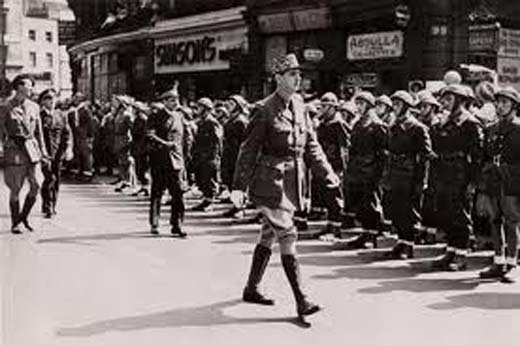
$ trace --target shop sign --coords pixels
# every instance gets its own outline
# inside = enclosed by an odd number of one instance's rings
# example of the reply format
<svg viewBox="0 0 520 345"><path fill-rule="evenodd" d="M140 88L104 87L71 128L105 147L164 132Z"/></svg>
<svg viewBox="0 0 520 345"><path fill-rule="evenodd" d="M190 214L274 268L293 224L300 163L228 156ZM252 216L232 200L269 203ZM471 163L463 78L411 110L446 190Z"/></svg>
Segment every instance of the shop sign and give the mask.
<svg viewBox="0 0 520 345"><path fill-rule="evenodd" d="M305 49L303 53L304 59L311 62L317 62L321 61L324 57L325 55L323 51L324 50L316 49Z"/></svg>
<svg viewBox="0 0 520 345"><path fill-rule="evenodd" d="M312 30L328 28L332 25L332 21L330 11L326 6L321 8L318 8L271 14L267 14L258 16L258 22L261 32L266 33L275 33Z"/></svg>
<svg viewBox="0 0 520 345"><path fill-rule="evenodd" d="M515 88L520 91L520 58L515 58L499 57L497 62L498 78L498 82L500 86L511 86Z"/></svg>
<svg viewBox="0 0 520 345"><path fill-rule="evenodd" d="M475 52L476 51L496 51L497 47L497 27L494 25L475 25L469 27L469 51Z"/></svg>
<svg viewBox="0 0 520 345"><path fill-rule="evenodd" d="M499 46L498 55L504 57L520 57L520 30L516 30L508 29L501 28L499 32Z"/></svg>
<svg viewBox="0 0 520 345"><path fill-rule="evenodd" d="M74 43L75 42L76 34L76 25L75 21L64 21L60 20L59 22L58 20L58 37L59 45L70 45Z"/></svg>
<svg viewBox="0 0 520 345"><path fill-rule="evenodd" d="M353 74L348 74L345 78L345 85L348 87L375 87L377 84L377 74L375 73L355 73Z"/></svg>
<svg viewBox="0 0 520 345"><path fill-rule="evenodd" d="M247 37L245 28L235 30L186 36L156 40L155 45L155 73L160 74L201 71L218 70L225 70L230 68L230 64L227 52L234 49L241 49L243 46Z"/></svg>
<svg viewBox="0 0 520 345"><path fill-rule="evenodd" d="M347 56L348 60L382 59L385 58L393 58L402 56L404 39L402 31L393 31L389 32L384 32L356 35L352 35L347 38Z"/></svg>

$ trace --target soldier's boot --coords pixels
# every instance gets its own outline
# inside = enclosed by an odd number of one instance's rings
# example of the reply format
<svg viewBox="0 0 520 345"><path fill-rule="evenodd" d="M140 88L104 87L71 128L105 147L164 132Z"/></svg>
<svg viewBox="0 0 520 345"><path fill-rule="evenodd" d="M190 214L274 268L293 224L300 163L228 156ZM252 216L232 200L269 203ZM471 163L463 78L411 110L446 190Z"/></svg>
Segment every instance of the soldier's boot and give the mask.
<svg viewBox="0 0 520 345"><path fill-rule="evenodd" d="M206 212L211 210L212 202L210 199L204 199L201 203L192 208L192 211L202 212Z"/></svg>
<svg viewBox="0 0 520 345"><path fill-rule="evenodd" d="M347 242L346 245L347 249L366 249L370 248L370 243L374 244L374 235L368 232L366 232L356 236Z"/></svg>
<svg viewBox="0 0 520 345"><path fill-rule="evenodd" d="M449 250L438 260L432 262L432 268L436 270L441 270L446 271L444 270L449 270L449 266L452 262L456 256L454 251Z"/></svg>
<svg viewBox="0 0 520 345"><path fill-rule="evenodd" d="M20 212L19 208L20 208L18 199L15 201L10 201L9 206L10 204L11 222L11 232L14 234L20 234L22 233L19 226L20 220L19 215L20 217Z"/></svg>
<svg viewBox="0 0 520 345"><path fill-rule="evenodd" d="M483 279L500 279L504 277L505 273L505 265L503 264L499 264L493 263L493 264L485 269L479 273L479 277Z"/></svg>
<svg viewBox="0 0 520 345"><path fill-rule="evenodd" d="M187 237L187 233L182 230L181 226L181 222L179 218L180 217L174 217L172 220L171 230L171 234L175 236L177 236L181 238L185 238Z"/></svg>
<svg viewBox="0 0 520 345"><path fill-rule="evenodd" d="M222 217L227 218L233 218L237 216L242 210L239 208L235 206L232 207L232 208L226 211L222 214Z"/></svg>
<svg viewBox="0 0 520 345"><path fill-rule="evenodd" d="M501 280L502 283L513 283L517 281L511 276L511 273L516 267L517 266L515 261L518 259L514 258L516 259L511 259L507 258L506 260L506 264L504 270L504 275Z"/></svg>
<svg viewBox="0 0 520 345"><path fill-rule="evenodd" d="M267 298L258 291L258 288L270 259L272 251L266 247L258 244L255 248L247 284L244 290L242 299L245 302L264 305L274 305L274 300Z"/></svg>
<svg viewBox="0 0 520 345"><path fill-rule="evenodd" d="M341 224L337 224L329 222L320 232L315 235L315 237L319 239L329 234L332 234L335 238L340 239L342 238L341 228Z"/></svg>
<svg viewBox="0 0 520 345"><path fill-rule="evenodd" d="M24 204L22 210L20 214L20 221L26 228L28 230L32 232L34 231L34 228L29 224L28 217L36 201L36 197L32 196L27 196L24 202Z"/></svg>
<svg viewBox="0 0 520 345"><path fill-rule="evenodd" d="M281 255L282 263L284 270L292 289L295 299L297 307L297 313L300 318L317 313L321 310L320 306L309 301L306 296L302 291L301 276L298 262L295 256L291 255L285 254Z"/></svg>
<svg viewBox="0 0 520 345"><path fill-rule="evenodd" d="M448 270L454 272L465 271L467 268L467 261L466 254L461 254L457 253L454 258L452 262L448 265Z"/></svg>
<svg viewBox="0 0 520 345"><path fill-rule="evenodd" d="M155 235L159 235L159 231L158 229L160 213L161 205L161 199L159 198L152 198L150 202L150 213L149 215L151 228L150 230L151 234Z"/></svg>
<svg viewBox="0 0 520 345"><path fill-rule="evenodd" d="M399 242L393 247L391 251L385 254L385 258L396 260L405 260L413 258L413 245L403 242Z"/></svg>

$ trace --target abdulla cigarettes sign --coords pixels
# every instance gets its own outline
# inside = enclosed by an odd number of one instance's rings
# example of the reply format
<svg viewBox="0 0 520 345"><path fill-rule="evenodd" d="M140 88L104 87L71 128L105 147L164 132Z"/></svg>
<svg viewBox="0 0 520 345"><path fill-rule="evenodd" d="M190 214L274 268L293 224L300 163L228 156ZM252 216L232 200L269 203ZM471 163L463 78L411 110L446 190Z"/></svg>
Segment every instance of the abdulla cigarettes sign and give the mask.
<svg viewBox="0 0 520 345"><path fill-rule="evenodd" d="M402 56L403 52L403 43L404 39L402 31L393 31L389 32L382 32L349 36L347 40L347 60L354 60L377 59L388 58L394 58Z"/></svg>

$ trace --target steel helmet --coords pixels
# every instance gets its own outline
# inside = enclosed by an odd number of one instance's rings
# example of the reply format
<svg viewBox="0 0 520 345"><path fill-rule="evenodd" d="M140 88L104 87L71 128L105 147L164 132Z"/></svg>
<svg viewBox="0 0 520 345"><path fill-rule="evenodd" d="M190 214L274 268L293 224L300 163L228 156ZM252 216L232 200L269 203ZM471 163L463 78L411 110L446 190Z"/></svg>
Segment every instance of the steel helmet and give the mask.
<svg viewBox="0 0 520 345"><path fill-rule="evenodd" d="M453 70L449 70L444 76L443 80L445 84L449 86L450 85L460 84L462 82L462 78L459 72Z"/></svg>
<svg viewBox="0 0 520 345"><path fill-rule="evenodd" d="M392 107L393 104L391 98L386 95L380 95L376 100L376 104L378 103L386 105L389 107Z"/></svg>
<svg viewBox="0 0 520 345"><path fill-rule="evenodd" d="M502 89L495 93L495 97L503 97L507 98L511 100L516 104L520 104L520 95L518 91L512 87L510 86L509 86Z"/></svg>
<svg viewBox="0 0 520 345"><path fill-rule="evenodd" d="M202 98L200 98L197 103L202 106L206 108L207 109L212 110L214 107L213 103L210 98L204 97Z"/></svg>
<svg viewBox="0 0 520 345"><path fill-rule="evenodd" d="M333 93L331 92L327 92L322 96L320 100L321 104L333 105L337 105L338 104L338 100L337 96Z"/></svg>
<svg viewBox="0 0 520 345"><path fill-rule="evenodd" d="M441 105L435 97L430 93L424 93L420 95L419 96L419 103L424 104L429 104L440 108L441 106Z"/></svg>
<svg viewBox="0 0 520 345"><path fill-rule="evenodd" d="M375 102L376 102L375 98L371 92L366 91L362 91L355 95L355 99L357 100L358 99L363 100L373 107L375 106Z"/></svg>
<svg viewBox="0 0 520 345"><path fill-rule="evenodd" d="M410 107L414 107L415 105L415 101L412 95L409 93L403 90L399 90L392 94L391 99L398 99L402 101Z"/></svg>
<svg viewBox="0 0 520 345"><path fill-rule="evenodd" d="M248 103L244 98L243 96L236 94L231 96L230 95L229 99L234 101L242 110L247 110L247 107Z"/></svg>
<svg viewBox="0 0 520 345"><path fill-rule="evenodd" d="M450 93L456 96L463 97L465 98L468 97L468 93L467 89L463 86L459 84L452 84L445 87L441 90L441 97L445 95L446 94Z"/></svg>
<svg viewBox="0 0 520 345"><path fill-rule="evenodd" d="M494 100L494 96L496 92L495 86L490 82L488 81L481 81L476 87L475 92L478 98L479 98L484 101L492 101Z"/></svg>

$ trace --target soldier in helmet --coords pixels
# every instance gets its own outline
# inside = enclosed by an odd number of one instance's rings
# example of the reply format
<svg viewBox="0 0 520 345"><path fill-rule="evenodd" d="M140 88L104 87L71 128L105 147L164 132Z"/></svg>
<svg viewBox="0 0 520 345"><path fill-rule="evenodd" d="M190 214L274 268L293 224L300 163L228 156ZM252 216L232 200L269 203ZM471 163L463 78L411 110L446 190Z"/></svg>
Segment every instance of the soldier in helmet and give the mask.
<svg viewBox="0 0 520 345"><path fill-rule="evenodd" d="M479 195L477 199L477 213L488 216L492 219L493 229L492 233L495 250L494 264L479 274L481 278L499 278L506 282L513 282L508 274L516 267L520 220L520 120L519 116L520 104L520 94L514 89L509 87L498 91L495 95L497 102L497 109L500 121L489 126L486 131L485 157L482 178L479 188Z"/></svg>
<svg viewBox="0 0 520 345"><path fill-rule="evenodd" d="M185 181L184 176L184 154L185 128L179 102L179 95L176 87L160 95L163 105L154 109L147 120L147 137L150 144L149 149L149 159L152 180L151 187L150 210L149 218L152 234L159 235L159 221L162 195L167 188L172 199L170 203L171 207L170 222L172 235L183 238L188 235L181 229L185 209L183 195Z"/></svg>
<svg viewBox="0 0 520 345"><path fill-rule="evenodd" d="M294 212L304 208L305 170L305 162L309 163L314 175L322 180L331 188L339 188L339 179L328 162L318 142L309 116L305 114L305 106L301 97L296 93L301 82L300 67L294 53L274 61L273 74L278 87L274 93L256 104L251 114L251 120L246 131L246 137L241 147L237 162L231 198L236 205L242 204L245 198L245 191L249 189L251 198L263 216L263 224L259 241L254 251L251 269L246 287L243 294L243 300L247 302L269 305L275 304L272 300L267 298L257 290L270 259L274 242L279 240L282 265L293 291L297 307L297 312L300 318L318 312L321 308L308 300L302 288L299 265L296 255L296 244L297 233L293 220Z"/></svg>
<svg viewBox="0 0 520 345"><path fill-rule="evenodd" d="M240 146L245 137L245 132L248 122L248 113L246 100L241 95L232 95L228 101L228 107L231 115L224 125L223 151L222 156L222 183L230 190L232 189L232 185L236 162L240 148ZM234 217L240 210L233 206L230 210L224 213L224 217Z"/></svg>
<svg viewBox="0 0 520 345"><path fill-rule="evenodd" d="M389 160L384 183L388 186L389 196L389 206L388 213L393 225L398 231L399 240L397 244L388 255L391 259L403 259L413 258L413 248L415 237L415 230L421 219L419 211L423 193L426 187L429 160L432 156L431 141L427 127L415 118L410 110L415 107L414 97L407 92L402 90L394 93L391 97L396 118L394 123L389 130L389 142L388 146Z"/></svg>
<svg viewBox="0 0 520 345"><path fill-rule="evenodd" d="M433 127L431 133L433 149L437 156L432 166L432 181L435 194L435 203L437 207L437 216L440 228L446 232L448 248L446 253L441 259L434 262L434 268L442 270L456 271L465 270L467 265L466 260L472 228L471 209L471 201L473 197L482 159L483 139L483 131L479 122L465 107L467 95L466 89L461 85L454 84L446 87L441 94L441 103L443 107L449 114L446 122L440 123Z"/></svg>
<svg viewBox="0 0 520 345"><path fill-rule="evenodd" d="M377 98L376 99L376 110L377 114L382 121L388 126L392 126L395 120L395 115L393 112L393 103L391 99L387 95L383 95Z"/></svg>
<svg viewBox="0 0 520 345"><path fill-rule="evenodd" d="M195 170L196 182L203 195L203 201L192 209L195 211L209 211L213 205L214 199L217 195L221 161L223 132L222 127L213 115L214 109L213 102L208 98L200 98L197 104L199 120L197 132L194 139L193 152L193 165Z"/></svg>
<svg viewBox="0 0 520 345"><path fill-rule="evenodd" d="M375 111L376 102L375 98L370 92L362 91L356 95L355 100L360 116L352 130L349 154L349 163L344 176L345 204L345 210L347 217L344 225L349 228L354 225L353 221L358 219L367 231L351 240L347 245L351 248L365 248L368 242L375 243L377 237L382 230L383 216L380 199L381 195L380 184L386 160L386 152L388 144L388 138L387 127L377 115Z"/></svg>

